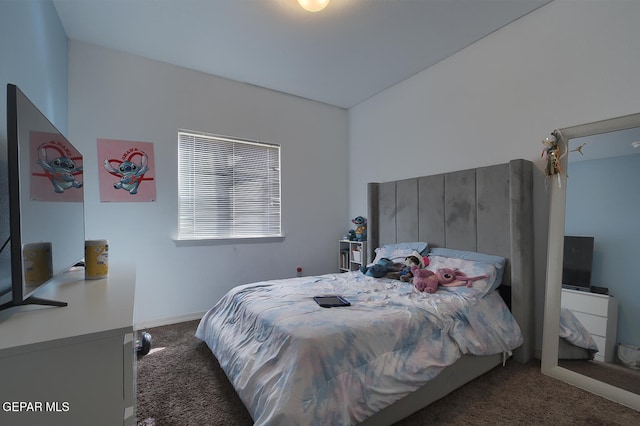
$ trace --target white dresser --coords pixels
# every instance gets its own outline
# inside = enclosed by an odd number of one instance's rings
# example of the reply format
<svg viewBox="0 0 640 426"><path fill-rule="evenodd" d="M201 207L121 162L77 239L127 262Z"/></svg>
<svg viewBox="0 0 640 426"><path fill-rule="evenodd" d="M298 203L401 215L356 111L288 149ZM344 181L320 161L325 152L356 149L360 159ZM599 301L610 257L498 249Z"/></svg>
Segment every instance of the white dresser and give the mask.
<svg viewBox="0 0 640 426"><path fill-rule="evenodd" d="M617 300L611 296L581 291L566 289L562 289L561 306L570 310L575 316L590 333L598 346L599 350L594 359L598 361L609 362L614 362L614 358L616 343L618 304Z"/></svg>
<svg viewBox="0 0 640 426"><path fill-rule="evenodd" d="M0 425L135 425L135 363L133 323L136 266L118 265L110 268L108 278L85 281L83 270L64 273L52 283L46 285L35 294L40 297L69 303L67 307L53 307L30 305L10 309L0 312L0 398Z"/></svg>

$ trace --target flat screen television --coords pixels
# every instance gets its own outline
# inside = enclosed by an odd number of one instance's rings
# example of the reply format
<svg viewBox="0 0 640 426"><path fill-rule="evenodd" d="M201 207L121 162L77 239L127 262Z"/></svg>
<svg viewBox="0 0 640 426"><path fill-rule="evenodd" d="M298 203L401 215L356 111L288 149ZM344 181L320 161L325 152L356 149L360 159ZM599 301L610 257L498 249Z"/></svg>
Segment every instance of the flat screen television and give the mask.
<svg viewBox="0 0 640 426"><path fill-rule="evenodd" d="M584 236L564 236L564 242L563 265L562 284L564 288L586 291L590 291L591 285L591 277L593 260L594 242L594 237Z"/></svg>
<svg viewBox="0 0 640 426"><path fill-rule="evenodd" d="M6 157L0 161L2 168L3 201L1 205L0 264L0 311L15 306L31 304L58 306L66 306L66 302L47 300L37 297L37 290L81 260L84 255L84 202L82 164L82 155L30 100L14 84L7 84L7 138Z"/></svg>

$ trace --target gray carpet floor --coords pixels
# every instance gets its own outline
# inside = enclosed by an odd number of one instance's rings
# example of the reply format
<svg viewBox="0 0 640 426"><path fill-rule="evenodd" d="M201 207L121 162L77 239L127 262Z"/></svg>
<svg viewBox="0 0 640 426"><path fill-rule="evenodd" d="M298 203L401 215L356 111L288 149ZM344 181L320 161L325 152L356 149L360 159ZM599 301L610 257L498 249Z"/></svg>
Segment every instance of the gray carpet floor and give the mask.
<svg viewBox="0 0 640 426"><path fill-rule="evenodd" d="M541 374L539 361L535 360L524 365L509 360L505 366L496 368L397 424L401 426L436 425L640 425L640 413ZM152 351L137 361L137 417L139 426L190 425L252 425L252 420L215 358L205 344L193 336L199 321L192 321L148 329L153 338ZM318 419L314 424L322 425L322 420Z"/></svg>
<svg viewBox="0 0 640 426"><path fill-rule="evenodd" d="M629 391L636 394L640 394L640 370L636 370L614 363L605 363L596 361L572 360L559 360L559 366L574 371L578 373Z"/></svg>

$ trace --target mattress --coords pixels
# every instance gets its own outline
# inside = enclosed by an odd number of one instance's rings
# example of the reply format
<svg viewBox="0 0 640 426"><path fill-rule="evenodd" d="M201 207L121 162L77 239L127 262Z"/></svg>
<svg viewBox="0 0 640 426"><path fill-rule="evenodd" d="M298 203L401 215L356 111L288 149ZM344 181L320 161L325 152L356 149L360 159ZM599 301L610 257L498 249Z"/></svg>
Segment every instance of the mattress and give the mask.
<svg viewBox="0 0 640 426"><path fill-rule="evenodd" d="M207 343L257 424L308 424L319 418L325 424L356 424L422 386L464 354L489 355L511 351L522 344L523 338L519 327L498 293L494 291L481 297L465 287L442 288L433 294L418 292L412 284L394 280L368 277L359 272L346 273L260 282L234 288L203 316L195 335ZM341 295L352 304L347 307L322 308L312 298L320 295Z"/></svg>

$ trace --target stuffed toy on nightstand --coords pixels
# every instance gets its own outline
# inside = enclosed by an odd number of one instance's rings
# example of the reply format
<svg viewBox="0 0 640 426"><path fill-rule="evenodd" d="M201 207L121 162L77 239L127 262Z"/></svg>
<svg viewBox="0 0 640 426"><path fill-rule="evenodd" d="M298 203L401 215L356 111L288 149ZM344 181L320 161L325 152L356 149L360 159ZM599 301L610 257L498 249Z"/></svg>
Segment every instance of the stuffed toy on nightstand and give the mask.
<svg viewBox="0 0 640 426"><path fill-rule="evenodd" d="M358 241L366 241L367 236L366 231L366 225L367 221L364 217L360 216L355 217L357 218L352 219L352 221L356 226L355 233L357 242Z"/></svg>

